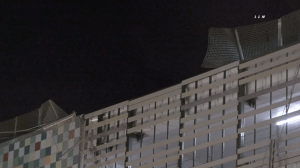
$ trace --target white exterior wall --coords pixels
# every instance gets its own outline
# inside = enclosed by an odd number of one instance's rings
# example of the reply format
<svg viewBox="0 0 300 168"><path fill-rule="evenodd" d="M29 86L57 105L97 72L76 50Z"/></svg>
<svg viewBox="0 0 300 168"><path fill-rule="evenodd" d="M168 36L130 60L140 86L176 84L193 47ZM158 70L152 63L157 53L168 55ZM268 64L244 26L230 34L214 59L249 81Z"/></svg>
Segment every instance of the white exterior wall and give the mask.
<svg viewBox="0 0 300 168"><path fill-rule="evenodd" d="M236 62L185 80L179 84L151 94L132 100L127 101L89 114L85 117L91 122L85 129L90 135L93 129L94 136L97 135L96 130L102 125L106 131L117 128L116 132L110 132L108 141L101 145L96 145L96 139L92 140L95 147L101 149L102 154L106 159L96 156L90 152L85 159L86 166L92 166L95 160L91 161L92 157L99 161L97 167L137 167L141 168L152 167L158 168L165 167L175 168L179 167L224 168L240 167L244 168L263 167L268 167L269 161L269 145L272 138L276 139L276 153L274 157L274 167L299 167L300 153L300 126L298 120L290 121L286 124L277 127L278 122L300 115L300 80L294 78L300 56L300 44L292 46L244 63ZM289 101L290 94L295 82L295 86L289 111L286 116L284 109ZM92 121L94 116L111 114L102 121ZM118 122L125 127L119 128ZM112 151L108 150L108 146L112 146ZM91 147L91 141L86 146ZM143 134L143 138L136 138ZM117 132L120 133L117 139Z"/></svg>

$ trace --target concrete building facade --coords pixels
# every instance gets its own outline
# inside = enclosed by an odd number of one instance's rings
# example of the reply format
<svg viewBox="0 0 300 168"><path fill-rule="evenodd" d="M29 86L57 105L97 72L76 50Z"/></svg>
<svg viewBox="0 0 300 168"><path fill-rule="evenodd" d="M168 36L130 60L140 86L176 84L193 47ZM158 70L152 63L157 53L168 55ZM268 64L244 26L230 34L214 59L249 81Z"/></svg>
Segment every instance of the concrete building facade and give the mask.
<svg viewBox="0 0 300 168"><path fill-rule="evenodd" d="M154 167L172 167L225 168L240 167L244 168L267 167L271 164L275 167L299 167L300 153L300 110L299 106L300 96L300 79L298 74L300 63L300 44L296 44L246 62L237 61L183 81L179 84L151 94L132 100L127 101L86 115L85 137L94 137L85 143L83 165L87 167L137 167L141 168Z"/></svg>

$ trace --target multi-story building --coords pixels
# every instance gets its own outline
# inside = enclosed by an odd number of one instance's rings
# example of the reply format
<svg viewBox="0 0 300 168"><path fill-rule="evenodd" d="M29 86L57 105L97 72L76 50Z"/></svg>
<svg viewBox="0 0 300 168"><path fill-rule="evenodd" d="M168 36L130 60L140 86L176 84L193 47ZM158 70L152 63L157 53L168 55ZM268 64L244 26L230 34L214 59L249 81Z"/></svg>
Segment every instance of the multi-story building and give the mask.
<svg viewBox="0 0 300 168"><path fill-rule="evenodd" d="M296 11L279 19L263 23L234 28L214 28L209 30L209 41L208 50L202 66L215 69L185 80L178 84L154 93L132 100L127 101L86 115L85 137L94 137L84 144L84 157L83 162L85 167L113 167L146 168L151 167L186 168L190 167L205 168L227 168L239 167L243 168L264 167L300 167L300 110L299 106L300 96L300 79L298 74L300 65L300 11Z"/></svg>
<svg viewBox="0 0 300 168"><path fill-rule="evenodd" d="M22 164L15 164L14 158L21 160L20 152L11 152L21 147L27 146L28 155L25 163L31 163L28 167L65 167L72 166L87 168L103 167L108 168L116 167L141 168L160 168L164 167L173 168L187 168L191 167L204 168L248 168L261 167L300 168L300 76L299 72L300 66L300 11L296 11L279 19L264 23L234 28L215 28L209 30L209 46L202 67L216 68L207 72L185 80L178 84L139 98L122 102L100 110L77 117L73 114L54 122L43 125L41 129L35 131L33 135L26 134L21 136L26 141L21 144L15 135L17 131L13 131L15 138L0 145L0 168L26 166ZM41 147L36 143L44 140L47 145L40 145L47 150L38 154L28 154ZM41 160L48 156L47 162ZM47 137L56 139L47 141ZM9 131L17 127L10 127ZM47 151L51 147L51 152Z"/></svg>

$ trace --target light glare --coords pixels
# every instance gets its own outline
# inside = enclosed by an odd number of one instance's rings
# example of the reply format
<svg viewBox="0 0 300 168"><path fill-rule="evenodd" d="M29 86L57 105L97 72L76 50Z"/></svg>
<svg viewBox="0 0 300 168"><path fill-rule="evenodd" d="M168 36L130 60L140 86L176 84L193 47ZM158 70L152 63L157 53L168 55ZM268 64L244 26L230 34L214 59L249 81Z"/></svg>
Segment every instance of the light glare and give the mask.
<svg viewBox="0 0 300 168"><path fill-rule="evenodd" d="M98 118L94 118L92 119L90 120L92 121L98 121Z"/></svg>
<svg viewBox="0 0 300 168"><path fill-rule="evenodd" d="M288 122L290 122L294 120L300 119L300 116L296 116L296 117L289 118L289 119L277 122L276 125L280 125L284 124Z"/></svg>

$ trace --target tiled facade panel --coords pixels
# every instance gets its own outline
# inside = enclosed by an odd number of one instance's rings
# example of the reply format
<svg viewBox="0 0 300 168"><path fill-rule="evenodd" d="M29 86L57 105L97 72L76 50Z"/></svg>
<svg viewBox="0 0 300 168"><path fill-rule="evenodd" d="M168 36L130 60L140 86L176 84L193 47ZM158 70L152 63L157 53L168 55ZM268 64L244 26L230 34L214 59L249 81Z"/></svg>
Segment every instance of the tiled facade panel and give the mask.
<svg viewBox="0 0 300 168"><path fill-rule="evenodd" d="M52 129L25 139L21 140L9 145L0 148L0 168L56 168L60 167L73 168L77 168L80 159L79 154L79 146L72 148L74 145L80 141L80 121L77 117L75 122L68 123L58 128ZM62 154L65 154L62 158ZM69 151L67 150L72 149Z"/></svg>

